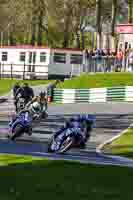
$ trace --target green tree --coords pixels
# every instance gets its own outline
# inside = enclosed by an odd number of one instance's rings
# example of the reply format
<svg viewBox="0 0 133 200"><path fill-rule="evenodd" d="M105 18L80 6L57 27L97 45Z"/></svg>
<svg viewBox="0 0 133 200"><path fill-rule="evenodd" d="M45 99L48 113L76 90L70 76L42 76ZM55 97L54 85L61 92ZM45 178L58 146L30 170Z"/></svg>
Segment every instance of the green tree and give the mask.
<svg viewBox="0 0 133 200"><path fill-rule="evenodd" d="M111 28L112 44L113 49L115 49L115 26L116 22L117 10L117 0L112 0L112 15Z"/></svg>

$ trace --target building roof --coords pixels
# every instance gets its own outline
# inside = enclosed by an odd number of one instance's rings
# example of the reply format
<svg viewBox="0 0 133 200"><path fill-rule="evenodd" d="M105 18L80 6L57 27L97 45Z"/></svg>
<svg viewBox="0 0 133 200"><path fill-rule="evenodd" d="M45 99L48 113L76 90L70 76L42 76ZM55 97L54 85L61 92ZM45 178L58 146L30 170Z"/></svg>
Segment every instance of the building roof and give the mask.
<svg viewBox="0 0 133 200"><path fill-rule="evenodd" d="M81 51L79 52L83 51L81 49L71 48L52 48L45 46L40 46L26 45L11 45L7 46L0 46L0 48L4 49L2 48L9 49L49 49L63 51Z"/></svg>
<svg viewBox="0 0 133 200"><path fill-rule="evenodd" d="M117 33L129 33L129 34L133 33L133 24L121 24L117 25L116 29Z"/></svg>

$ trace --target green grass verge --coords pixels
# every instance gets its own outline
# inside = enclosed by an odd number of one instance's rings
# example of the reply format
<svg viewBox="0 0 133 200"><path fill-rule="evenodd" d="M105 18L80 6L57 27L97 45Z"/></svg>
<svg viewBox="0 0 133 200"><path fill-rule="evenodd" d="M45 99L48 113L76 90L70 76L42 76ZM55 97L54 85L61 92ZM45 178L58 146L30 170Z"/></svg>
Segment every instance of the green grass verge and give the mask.
<svg viewBox="0 0 133 200"><path fill-rule="evenodd" d="M0 95L2 95L10 91L13 86L15 83L16 82L18 82L18 81L19 80L13 79L14 80L8 79L0 79ZM20 81L19 82L22 83L27 82L28 83L32 86L44 84L48 84L49 82L53 82L53 80L22 80Z"/></svg>
<svg viewBox="0 0 133 200"><path fill-rule="evenodd" d="M56 86L59 88L80 88L86 88L84 89L91 88L108 87L122 86L126 86L127 85L132 86L133 84L133 73L107 73L103 74L97 73L96 74L88 75L82 75L79 77L74 78L70 80L66 80L62 83L60 83Z"/></svg>
<svg viewBox="0 0 133 200"><path fill-rule="evenodd" d="M2 155L0 158L0 165L8 163L8 165L2 166L0 168L0 180L1 184L0 189L0 200L27 200L31 199L34 200L38 199L39 200L44 199L53 200L86 200L90 199L91 200L131 200L133 195L132 185L133 175L133 170L125 167L105 166L87 165L83 165L75 162L57 161L44 160L29 157L19 156L10 156ZM19 159L21 161L19 164Z"/></svg>
<svg viewBox="0 0 133 200"><path fill-rule="evenodd" d="M110 153L126 157L133 158L133 128L129 128L129 130L121 136L115 140L110 144L104 146L103 150Z"/></svg>
<svg viewBox="0 0 133 200"><path fill-rule="evenodd" d="M38 157L24 156L14 155L4 154L0 154L0 166L5 166L13 164L27 163L31 163L33 161L41 160L43 159Z"/></svg>

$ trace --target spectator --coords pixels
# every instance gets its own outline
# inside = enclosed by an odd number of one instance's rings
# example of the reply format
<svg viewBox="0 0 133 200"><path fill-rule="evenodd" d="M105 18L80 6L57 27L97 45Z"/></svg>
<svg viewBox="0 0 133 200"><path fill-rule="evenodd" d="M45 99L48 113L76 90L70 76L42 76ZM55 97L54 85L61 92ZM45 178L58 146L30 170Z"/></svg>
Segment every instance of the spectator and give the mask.
<svg viewBox="0 0 133 200"><path fill-rule="evenodd" d="M129 55L128 56L128 67L129 71L133 71L133 51L130 51Z"/></svg>
<svg viewBox="0 0 133 200"><path fill-rule="evenodd" d="M87 67L88 69L89 61L89 54L88 49L85 49L84 52L85 57L85 61L83 69L84 72Z"/></svg>
<svg viewBox="0 0 133 200"><path fill-rule="evenodd" d="M117 50L116 59L116 69L117 73L119 71L121 71L122 67L122 63L124 55L122 50L120 47L118 51Z"/></svg>
<svg viewBox="0 0 133 200"><path fill-rule="evenodd" d="M86 59L89 59L89 53L88 49L85 49L85 53Z"/></svg>
<svg viewBox="0 0 133 200"><path fill-rule="evenodd" d="M128 43L125 44L124 58L124 62L125 70L129 69L128 68L128 58L131 51L131 47L130 43L128 47Z"/></svg>
<svg viewBox="0 0 133 200"><path fill-rule="evenodd" d="M97 72L101 72L104 71L102 59L102 57L104 54L104 53L102 49L96 49L95 53L96 59L97 69L96 70Z"/></svg>

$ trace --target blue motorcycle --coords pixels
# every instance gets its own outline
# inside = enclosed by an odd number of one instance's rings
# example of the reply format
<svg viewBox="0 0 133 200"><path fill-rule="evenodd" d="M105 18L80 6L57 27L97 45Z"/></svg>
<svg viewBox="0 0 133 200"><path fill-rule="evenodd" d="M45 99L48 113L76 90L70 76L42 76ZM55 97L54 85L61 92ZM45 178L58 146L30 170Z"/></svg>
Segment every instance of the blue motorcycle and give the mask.
<svg viewBox="0 0 133 200"><path fill-rule="evenodd" d="M85 146L85 144L90 137L90 135L95 123L95 118L93 115L89 115L85 121L84 119L82 123L77 122L76 121L74 126L71 126L71 121L69 125L64 128L65 127L63 127L53 135L49 142L48 148L48 152L63 153L69 150L70 148L75 147L84 148Z"/></svg>
<svg viewBox="0 0 133 200"><path fill-rule="evenodd" d="M13 118L9 124L9 136L8 136L11 140L15 140L16 138L21 136L22 134L27 133L29 135L33 134L32 133L31 122L32 124L32 118L30 116L29 112L27 111L23 112L22 111L19 115L14 118Z"/></svg>

